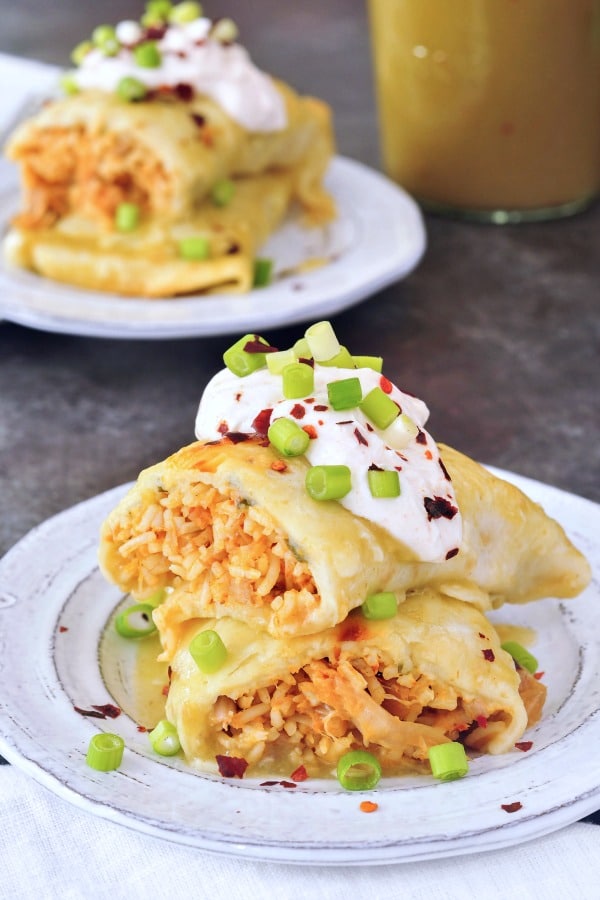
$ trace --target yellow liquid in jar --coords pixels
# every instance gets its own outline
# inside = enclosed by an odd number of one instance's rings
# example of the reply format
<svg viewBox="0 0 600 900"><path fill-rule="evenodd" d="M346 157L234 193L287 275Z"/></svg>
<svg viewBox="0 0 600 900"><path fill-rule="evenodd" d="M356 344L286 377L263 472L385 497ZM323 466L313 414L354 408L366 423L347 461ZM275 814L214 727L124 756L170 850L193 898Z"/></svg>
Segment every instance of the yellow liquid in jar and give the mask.
<svg viewBox="0 0 600 900"><path fill-rule="evenodd" d="M428 206L478 210L534 210L586 203L597 193L600 183L600 0L369 0L369 8L384 167L389 175Z"/></svg>

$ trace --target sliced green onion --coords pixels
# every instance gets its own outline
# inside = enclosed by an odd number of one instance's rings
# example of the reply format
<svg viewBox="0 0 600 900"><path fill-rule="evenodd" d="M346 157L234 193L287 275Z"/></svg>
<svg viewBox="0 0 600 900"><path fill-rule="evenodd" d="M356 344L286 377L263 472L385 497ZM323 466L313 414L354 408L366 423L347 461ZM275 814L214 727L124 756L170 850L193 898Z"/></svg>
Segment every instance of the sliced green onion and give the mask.
<svg viewBox="0 0 600 900"><path fill-rule="evenodd" d="M116 228L119 232L126 233L134 231L138 227L140 216L140 208L135 204L126 202L118 205L115 214L114 223Z"/></svg>
<svg viewBox="0 0 600 900"><path fill-rule="evenodd" d="M145 68L157 68L161 65L162 59L160 51L154 41L147 41L137 45L133 49L133 55L135 63L140 67Z"/></svg>
<svg viewBox="0 0 600 900"><path fill-rule="evenodd" d="M312 393L314 388L314 371L311 365L300 362L294 362L285 366L282 371L282 384L283 394L286 399L296 399L305 397Z"/></svg>
<svg viewBox="0 0 600 900"><path fill-rule="evenodd" d="M509 653L518 665L533 674L538 670L538 660L524 647L519 643L515 641L508 641L501 644L502 649Z"/></svg>
<svg viewBox="0 0 600 900"><path fill-rule="evenodd" d="M391 618L395 616L397 612L397 598L395 593L386 591L373 594L367 597L361 606L361 611L365 618L375 620L382 620Z"/></svg>
<svg viewBox="0 0 600 900"><path fill-rule="evenodd" d="M153 750L160 755L165 756L172 756L179 752L181 746L177 731L174 725L166 719L162 719L148 735Z"/></svg>
<svg viewBox="0 0 600 900"><path fill-rule="evenodd" d="M91 38L93 45L102 49L102 45L111 40L116 40L116 33L114 27L110 25L105 24L97 26L93 31Z"/></svg>
<svg viewBox="0 0 600 900"><path fill-rule="evenodd" d="M305 480L306 490L313 499L321 501L326 500L340 499L347 495L351 489L351 469L345 465L317 465L308 469Z"/></svg>
<svg viewBox="0 0 600 900"><path fill-rule="evenodd" d="M93 736L89 743L86 755L86 762L89 767L98 771L109 771L118 769L122 761L124 750L124 740L118 735L110 733L98 733Z"/></svg>
<svg viewBox="0 0 600 900"><path fill-rule="evenodd" d="M385 430L383 437L387 445L396 450L401 450L407 446L419 433L419 429L415 422L405 413L401 413Z"/></svg>
<svg viewBox="0 0 600 900"><path fill-rule="evenodd" d="M202 8L200 4L191 0L184 0L173 7L169 15L169 22L173 24L187 24L202 16Z"/></svg>
<svg viewBox="0 0 600 900"><path fill-rule="evenodd" d="M87 40L81 42L75 47L71 53L71 60L76 66L80 66L87 55L94 47L94 42Z"/></svg>
<svg viewBox="0 0 600 900"><path fill-rule="evenodd" d="M319 364L326 367L333 367L355 369L354 359L346 347L340 345L340 349L337 354L331 358L326 360L321 360Z"/></svg>
<svg viewBox="0 0 600 900"><path fill-rule="evenodd" d="M222 43L231 43L238 37L238 28L231 18L222 18L216 22L211 31L211 38Z"/></svg>
<svg viewBox="0 0 600 900"><path fill-rule="evenodd" d="M310 441L309 435L295 422L290 419L284 418L278 418L269 426L267 434L269 440L278 451L283 455L287 457L293 457L303 455L308 448Z"/></svg>
<svg viewBox="0 0 600 900"><path fill-rule="evenodd" d="M166 598L167 594L166 588L159 588L149 596L142 601L147 605L151 606L153 609L157 607L163 603Z"/></svg>
<svg viewBox="0 0 600 900"><path fill-rule="evenodd" d="M149 603L144 602L132 605L117 615L115 622L116 631L123 637L128 639L145 637L154 633L157 629L152 617L154 607Z"/></svg>
<svg viewBox="0 0 600 900"><path fill-rule="evenodd" d="M400 484L399 475L396 470L387 470L369 469L367 473L369 489L373 498L394 498L400 496L401 491Z"/></svg>
<svg viewBox="0 0 600 900"><path fill-rule="evenodd" d="M145 10L149 13L152 13L160 17L162 21L167 21L170 14L171 14L173 6L171 0L150 0L146 4Z"/></svg>
<svg viewBox="0 0 600 900"><path fill-rule="evenodd" d="M362 398L362 390L360 380L355 376L350 378L337 380L327 383L327 390L329 402L332 408L337 411L351 409L357 407Z"/></svg>
<svg viewBox="0 0 600 900"><path fill-rule="evenodd" d="M189 644L189 651L197 666L201 671L207 674L211 674L217 671L223 666L228 654L227 650L219 634L213 630L204 630L195 636Z"/></svg>
<svg viewBox="0 0 600 900"><path fill-rule="evenodd" d="M257 258L254 260L253 281L253 287L257 288L267 286L272 281L273 260L266 258Z"/></svg>
<svg viewBox="0 0 600 900"><path fill-rule="evenodd" d="M130 76L125 76L117 83L116 91L119 97L123 100L130 102L142 100L147 96L147 87L139 80Z"/></svg>
<svg viewBox="0 0 600 900"><path fill-rule="evenodd" d="M340 351L340 344L329 321L321 321L310 326L305 333L305 338L309 346L311 352L311 356L318 362L331 359Z"/></svg>
<svg viewBox="0 0 600 900"><path fill-rule="evenodd" d="M381 766L377 758L372 754L363 750L355 750L345 753L339 760L337 766L337 777L342 787L350 791L370 790L378 784L382 773Z"/></svg>
<svg viewBox="0 0 600 900"><path fill-rule="evenodd" d="M66 95L74 95L78 93L80 89L73 72L66 72L61 75L59 80L61 88Z"/></svg>
<svg viewBox="0 0 600 900"><path fill-rule="evenodd" d="M430 747L428 753L430 763L433 776L443 781L448 781L460 778L467 774L468 770L468 763L465 751L463 745L458 742L449 742Z"/></svg>
<svg viewBox="0 0 600 900"><path fill-rule="evenodd" d="M240 377L244 377L261 368L266 365L266 353L249 353L243 349L250 342L258 341L268 346L267 342L263 338L253 334L247 334L241 338L223 353L223 360L226 366L236 375Z"/></svg>
<svg viewBox="0 0 600 900"><path fill-rule="evenodd" d="M230 179L224 178L215 182L211 190L211 197L212 201L216 206L223 207L228 205L231 201L235 193L235 183Z"/></svg>
<svg viewBox="0 0 600 900"><path fill-rule="evenodd" d="M178 248L179 257L188 261L200 261L205 260L209 257L210 249L209 239L205 236L201 235L185 237L179 241Z"/></svg>
<svg viewBox="0 0 600 900"><path fill-rule="evenodd" d="M365 396L360 404L360 408L371 421L379 428L384 429L388 427L399 415L399 409L396 403L379 387L375 387Z"/></svg>
<svg viewBox="0 0 600 900"><path fill-rule="evenodd" d="M378 356L360 355L353 355L352 359L356 368L369 368L381 374L383 367L383 358Z"/></svg>
<svg viewBox="0 0 600 900"><path fill-rule="evenodd" d="M296 356L293 349L289 349L266 354L266 360L267 366L272 375L280 375L286 366L296 362Z"/></svg>
<svg viewBox="0 0 600 900"><path fill-rule="evenodd" d="M301 338L293 345L293 350L295 354L298 359L312 359L313 355L307 340L305 338Z"/></svg>

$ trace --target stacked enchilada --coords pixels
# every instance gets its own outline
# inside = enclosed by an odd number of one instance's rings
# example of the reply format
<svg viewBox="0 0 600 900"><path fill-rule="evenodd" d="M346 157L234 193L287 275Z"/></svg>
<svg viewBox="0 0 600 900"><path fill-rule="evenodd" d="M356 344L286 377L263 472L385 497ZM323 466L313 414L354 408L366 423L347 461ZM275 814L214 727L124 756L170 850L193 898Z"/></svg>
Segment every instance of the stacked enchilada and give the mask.
<svg viewBox="0 0 600 900"><path fill-rule="evenodd" d="M21 168L22 204L4 244L8 261L50 278L91 289L147 297L167 297L194 291L249 291L253 283L255 258L261 245L295 204L300 207L307 226L325 223L335 215L334 205L322 182L334 150L330 109L321 100L298 95L291 87L258 70L231 31L201 16L190 21L126 22L99 34L76 56L80 64L65 82L69 95L48 103L36 116L20 125L7 143L5 154Z"/></svg>
<svg viewBox="0 0 600 900"><path fill-rule="evenodd" d="M313 386L303 397L287 398L281 393L282 376L263 365L251 374L219 373L204 393L197 424L199 440L145 471L103 525L100 556L103 571L124 590L142 598L163 587L168 596L153 612L171 678L165 714L177 729L187 760L201 771L215 771L220 758L242 760L253 771L330 771L347 751L366 748L388 772L427 768L430 747L457 741L474 752L506 753L541 714L546 688L505 650L485 613L501 604L577 595L589 581L589 566L559 525L517 489L453 449L435 443L424 427L427 409L371 368L327 366L312 358ZM349 379L360 381L363 398L377 385L415 425L404 433L375 424L361 407L337 411L323 386ZM307 473L317 467L322 448L332 461L348 462L354 488L340 499L315 499L306 491ZM393 459L402 489L399 496L367 499L358 509L354 506L369 470L383 471L385 459ZM205 674L196 664L189 645L203 632L218 634L228 653L219 672ZM271 425L290 416L310 435L310 448L291 458L269 439ZM380 593L394 596L394 607L382 620L370 618L364 600ZM256 337L247 336L250 355L257 349Z"/></svg>

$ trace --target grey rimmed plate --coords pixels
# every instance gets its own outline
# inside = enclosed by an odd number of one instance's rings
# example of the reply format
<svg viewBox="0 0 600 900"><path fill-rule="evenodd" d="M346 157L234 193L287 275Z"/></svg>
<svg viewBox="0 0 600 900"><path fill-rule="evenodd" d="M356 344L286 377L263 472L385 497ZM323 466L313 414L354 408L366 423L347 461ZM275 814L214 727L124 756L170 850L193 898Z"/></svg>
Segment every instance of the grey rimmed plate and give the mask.
<svg viewBox="0 0 600 900"><path fill-rule="evenodd" d="M107 683L127 685L133 661L127 652L115 660L110 679L103 670L99 649L105 627L122 595L104 580L97 567L99 523L127 489L123 485L65 511L32 530L0 562L0 753L63 800L87 811L136 830L220 854L286 863L338 865L380 864L429 859L506 847L560 829L600 807L600 756L595 750L600 739L600 505L511 473L493 470L522 488L560 522L589 559L595 572L594 582L578 599L561 602L546 600L516 608L504 608L495 616L502 621L534 627L539 637L533 649L544 672L549 695L542 722L528 733L532 750L472 760L468 776L457 782L439 783L426 776L385 779L369 794L344 792L334 780L309 780L292 789L260 786L263 779L226 780L195 774L179 759L169 761L153 754L146 736L126 714L107 720L84 718L72 709L114 702ZM120 770L101 774L86 766L85 755L90 736L99 729L121 733L127 745ZM366 816L358 807L365 796L379 804L376 812ZM518 811L509 814L502 806L520 802Z"/></svg>

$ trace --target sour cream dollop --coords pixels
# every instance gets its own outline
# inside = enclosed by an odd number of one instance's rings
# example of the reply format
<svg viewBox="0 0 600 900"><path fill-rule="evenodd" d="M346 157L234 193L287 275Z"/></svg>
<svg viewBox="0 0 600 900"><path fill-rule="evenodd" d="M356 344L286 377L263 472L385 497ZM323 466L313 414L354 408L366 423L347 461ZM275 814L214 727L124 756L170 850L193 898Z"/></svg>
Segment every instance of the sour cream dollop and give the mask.
<svg viewBox="0 0 600 900"><path fill-rule="evenodd" d="M137 65L131 47L124 44L115 56L107 56L98 47L89 51L72 75L74 83L82 90L94 89L113 93L123 78L132 77L144 84L150 90L165 86L174 88L178 85L190 85L196 93L207 95L217 103L237 122L250 131L269 132L286 128L287 118L284 100L271 78L253 63L246 49L238 43L223 43L210 37L212 20L201 18L182 25L169 25L162 37L155 42L161 56L161 64L153 69ZM141 38L132 28L136 23L127 21L117 24L116 32L121 39L128 36L134 44Z"/></svg>
<svg viewBox="0 0 600 900"><path fill-rule="evenodd" d="M283 398L281 377L264 368L240 378L227 369L220 371L208 384L201 399L195 423L196 438L203 440L217 440L228 432L255 433L255 418L265 410L271 410L270 423L281 417L290 418L313 435L305 455L311 465L347 465L351 472L352 490L338 502L352 512L380 526L408 548L418 561L440 562L455 555L461 543L462 522L450 478L441 460L438 448L424 426L429 416L429 410L423 401L402 391L374 370L366 368L352 370L314 365L314 391L307 398L292 400ZM330 407L327 389L328 382L351 377L360 379L363 397L375 387L382 387L417 427L401 449L395 449L386 442L386 432L374 426L359 408L337 411ZM400 496L393 498L373 498L368 483L368 471L371 466L398 470L401 488Z"/></svg>

